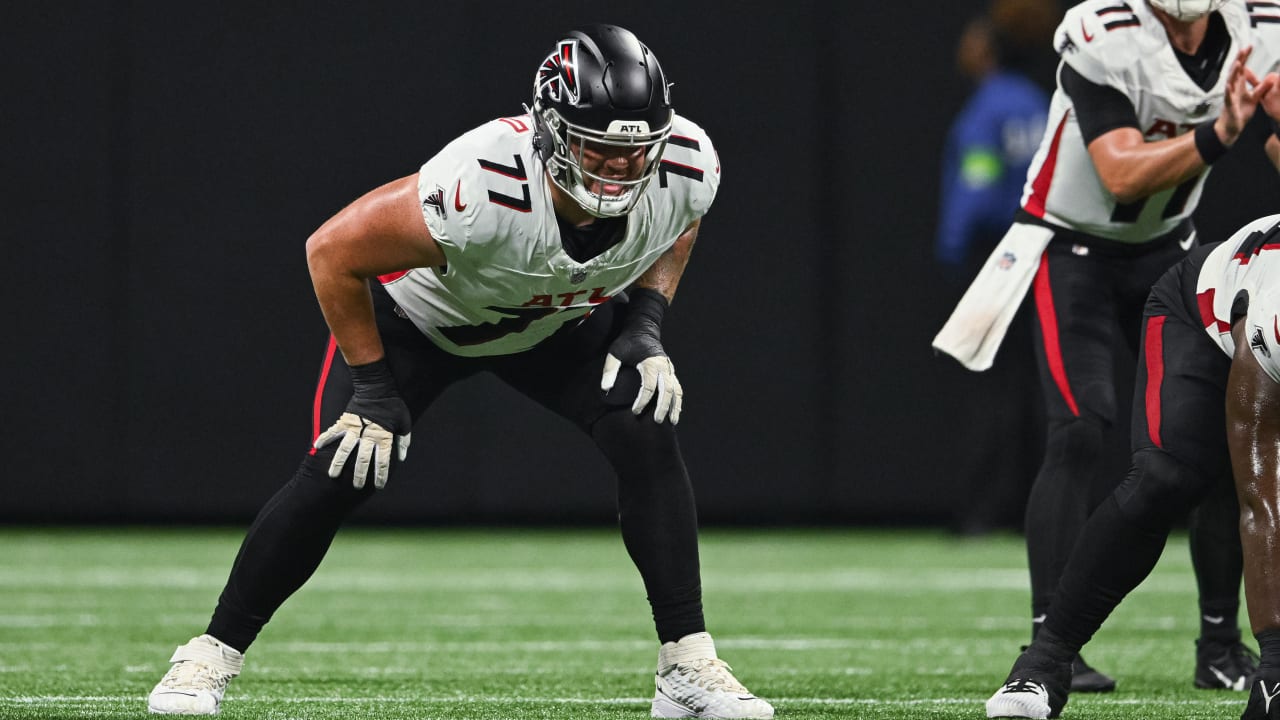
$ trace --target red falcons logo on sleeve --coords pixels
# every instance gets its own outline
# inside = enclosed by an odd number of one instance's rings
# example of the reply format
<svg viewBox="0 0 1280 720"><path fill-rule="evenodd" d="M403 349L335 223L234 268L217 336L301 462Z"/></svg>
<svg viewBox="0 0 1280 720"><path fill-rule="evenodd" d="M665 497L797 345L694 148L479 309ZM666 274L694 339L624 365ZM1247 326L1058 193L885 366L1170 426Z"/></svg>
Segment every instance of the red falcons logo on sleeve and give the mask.
<svg viewBox="0 0 1280 720"><path fill-rule="evenodd" d="M580 99L576 58L578 45L578 40L562 40L559 44L557 50L547 57L538 72L538 91L554 102L566 102L577 105Z"/></svg>

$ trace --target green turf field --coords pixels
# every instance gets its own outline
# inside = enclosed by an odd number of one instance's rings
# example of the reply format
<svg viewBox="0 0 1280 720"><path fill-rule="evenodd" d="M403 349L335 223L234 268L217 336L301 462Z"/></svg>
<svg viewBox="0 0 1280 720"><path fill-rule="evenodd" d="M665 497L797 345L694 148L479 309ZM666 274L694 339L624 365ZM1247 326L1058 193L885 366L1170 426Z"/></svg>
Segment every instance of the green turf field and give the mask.
<svg viewBox="0 0 1280 720"><path fill-rule="evenodd" d="M222 718L647 718L656 646L642 587L616 533L608 530L382 530L347 528L312 581L284 606L246 657L246 671L229 688ZM932 531L707 531L703 533L703 569L708 622L721 653L748 687L775 703L780 718L983 718L983 702L997 687L1028 633L1026 574L1020 537L962 540ZM241 536L241 529L108 530L36 530L8 528L0 536L0 718L147 717L145 696L164 671L173 648L203 630ZM1244 694L1194 690L1191 681L1197 609L1184 537L1175 537L1155 573L1122 607L1085 652L1090 663L1119 677L1120 689L1111 695L1072 697L1064 718L1238 718Z"/></svg>

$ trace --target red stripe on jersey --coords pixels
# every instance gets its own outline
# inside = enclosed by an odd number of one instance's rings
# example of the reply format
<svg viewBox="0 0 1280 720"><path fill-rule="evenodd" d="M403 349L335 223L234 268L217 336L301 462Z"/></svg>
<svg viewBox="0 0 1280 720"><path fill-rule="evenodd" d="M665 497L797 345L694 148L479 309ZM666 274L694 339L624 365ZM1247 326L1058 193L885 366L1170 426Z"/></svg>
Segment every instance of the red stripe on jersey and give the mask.
<svg viewBox="0 0 1280 720"><path fill-rule="evenodd" d="M1051 374L1071 413L1078 417L1079 413L1078 407L1067 378L1059 341L1058 325L1050 285L1048 270L1048 256L1046 252L1042 257L1034 282L1034 295L1042 332L1047 363Z"/></svg>
<svg viewBox="0 0 1280 720"><path fill-rule="evenodd" d="M1146 419L1149 437L1156 447L1163 448L1160 434L1161 420L1161 392L1164 375L1163 348L1163 326L1166 319L1165 315L1148 318L1145 336L1146 379L1145 398Z"/></svg>
<svg viewBox="0 0 1280 720"><path fill-rule="evenodd" d="M1256 247L1251 254L1238 252L1233 256L1233 260L1237 261L1242 265L1248 264L1252 257L1257 255L1264 250L1273 250L1280 249L1280 244L1273 243L1269 243Z"/></svg>
<svg viewBox="0 0 1280 720"><path fill-rule="evenodd" d="M1206 329L1213 328L1220 332L1230 332L1230 323L1217 319L1213 309L1216 291L1213 287L1207 290L1197 295L1197 299L1198 307L1202 322Z"/></svg>
<svg viewBox="0 0 1280 720"><path fill-rule="evenodd" d="M1048 194L1056 164L1057 157L1065 124L1070 113L1069 109L1064 115L1056 129L1044 162L1032 184L1032 193L1023 209L1036 217L1043 218Z"/></svg>
<svg viewBox="0 0 1280 720"><path fill-rule="evenodd" d="M523 118L529 116L522 116L520 117L511 117L499 118L499 121L504 123L511 127L516 133L523 133L528 131L529 127L523 122Z"/></svg>
<svg viewBox="0 0 1280 720"><path fill-rule="evenodd" d="M317 452L314 443L321 433L321 413L323 392L330 372L337 347L336 340L331 334L327 348L313 403L313 431L312 440L313 444L310 450L311 456Z"/></svg>
<svg viewBox="0 0 1280 720"><path fill-rule="evenodd" d="M377 279L383 284L389 284L398 280L408 274L411 270L401 270L386 274L377 276Z"/></svg>

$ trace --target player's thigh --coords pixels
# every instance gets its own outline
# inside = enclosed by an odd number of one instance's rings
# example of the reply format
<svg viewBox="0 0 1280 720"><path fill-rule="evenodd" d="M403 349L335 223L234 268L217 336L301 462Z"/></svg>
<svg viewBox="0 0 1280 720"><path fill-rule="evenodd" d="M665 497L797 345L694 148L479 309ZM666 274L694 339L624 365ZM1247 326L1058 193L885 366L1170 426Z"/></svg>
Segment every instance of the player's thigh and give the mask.
<svg viewBox="0 0 1280 720"><path fill-rule="evenodd" d="M634 368L622 367L612 389L607 393L601 389L604 362L610 343L617 337L625 320L627 309L625 301L615 299L598 307L577 326L565 329L530 351L502 358L494 365L493 372L505 383L551 411L571 421L587 433L596 420L611 409L631 405L639 391L639 374Z"/></svg>
<svg viewBox="0 0 1280 720"><path fill-rule="evenodd" d="M1034 286L1035 346L1047 416L1051 420L1090 415L1112 424L1118 415L1114 372L1122 346L1119 341L1118 309L1110 277L1101 259L1073 254L1068 244L1052 244L1045 254Z"/></svg>
<svg viewBox="0 0 1280 720"><path fill-rule="evenodd" d="M373 285L372 292L376 321L384 349L387 364L415 422L446 387L478 371L482 366L482 361L454 356L438 348L397 308L395 302L380 285ZM313 422L321 431L337 420L344 411L353 393L349 369L331 337L322 370L313 413Z"/></svg>
<svg viewBox="0 0 1280 720"><path fill-rule="evenodd" d="M1148 314L1145 318L1139 353L1134 399L1131 442L1135 452L1145 448L1159 448L1208 477L1217 477L1230 465L1226 441L1225 396L1230 359L1211 342L1204 331L1177 314Z"/></svg>

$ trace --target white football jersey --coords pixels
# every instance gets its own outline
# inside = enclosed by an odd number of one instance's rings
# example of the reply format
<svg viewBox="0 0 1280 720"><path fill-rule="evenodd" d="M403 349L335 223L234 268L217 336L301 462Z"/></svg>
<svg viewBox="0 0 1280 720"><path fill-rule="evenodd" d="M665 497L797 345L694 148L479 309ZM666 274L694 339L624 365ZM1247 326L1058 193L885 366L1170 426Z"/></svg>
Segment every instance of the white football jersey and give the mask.
<svg viewBox="0 0 1280 720"><path fill-rule="evenodd" d="M1223 104L1225 83L1236 54L1245 46L1254 46L1248 65L1259 77L1276 68L1280 53L1280 3L1229 1L1220 10L1232 42L1215 86L1205 92L1189 77L1177 59L1163 26L1144 0L1088 0L1068 10L1054 37L1062 61L1090 82L1118 89L1132 101L1141 131L1148 143L1192 132L1197 125L1217 118ZM1026 211L1049 222L1119 242L1142 243L1174 229L1197 205L1208 170L1186 182L1130 204L1119 204L1102 183L1084 143L1071 100L1059 85L1052 98L1045 134L1028 173L1021 204Z"/></svg>
<svg viewBox="0 0 1280 720"><path fill-rule="evenodd" d="M1261 218L1245 226L1207 255L1198 277L1196 292L1201 318L1209 335L1229 357L1234 355L1235 345L1231 332L1232 321L1243 316L1252 352L1259 363L1272 379L1280 383L1280 231L1273 232L1280 224L1280 214Z"/></svg>
<svg viewBox="0 0 1280 720"><path fill-rule="evenodd" d="M445 268L419 268L382 277L383 285L417 327L444 350L464 357L513 354L531 348L568 323L577 323L598 305L629 286L675 243L682 231L708 211L719 185L720 169L716 152L702 128L677 115L659 170L632 211L627 214L624 239L598 256L579 264L564 251L543 163L532 147L533 126L529 115L495 119L459 137L422 166L417 180L425 224L448 260Z"/></svg>

